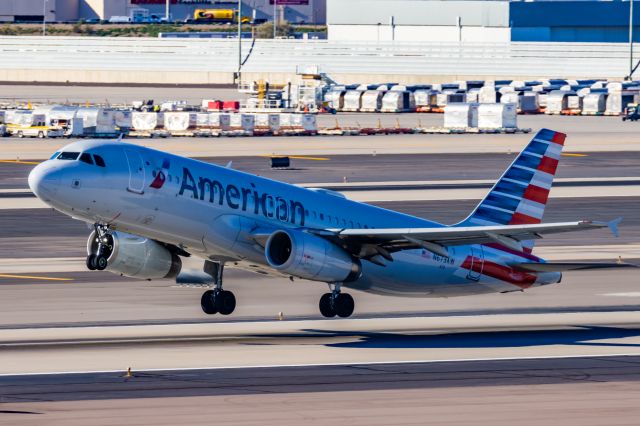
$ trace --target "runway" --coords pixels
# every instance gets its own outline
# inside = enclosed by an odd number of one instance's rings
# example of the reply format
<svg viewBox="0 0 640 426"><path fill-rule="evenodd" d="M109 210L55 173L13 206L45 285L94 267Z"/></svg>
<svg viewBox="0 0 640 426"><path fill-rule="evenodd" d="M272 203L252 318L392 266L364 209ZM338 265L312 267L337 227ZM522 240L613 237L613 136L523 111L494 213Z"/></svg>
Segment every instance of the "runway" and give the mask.
<svg viewBox="0 0 640 426"><path fill-rule="evenodd" d="M210 425L212 420L227 424L260 425L267 423L287 425L338 423L346 420L355 425L419 424L532 425L549 422L580 426L601 425L606 412L606 424L634 424L640 411L637 404L640 357L587 357L583 358L501 360L453 362L243 369L137 372L125 379L122 373L84 374L4 378L7 386L3 387L0 420L10 424L46 424L58 425L113 424Z"/></svg>

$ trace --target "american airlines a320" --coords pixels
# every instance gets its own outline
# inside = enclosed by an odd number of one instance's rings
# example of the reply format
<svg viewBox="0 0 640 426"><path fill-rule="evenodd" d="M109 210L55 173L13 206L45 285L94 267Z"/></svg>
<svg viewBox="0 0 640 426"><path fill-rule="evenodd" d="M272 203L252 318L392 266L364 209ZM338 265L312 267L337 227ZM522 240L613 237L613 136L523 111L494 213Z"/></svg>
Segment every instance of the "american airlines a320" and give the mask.
<svg viewBox="0 0 640 426"><path fill-rule="evenodd" d="M640 5L631 0L446 0L1 0L0 5L0 425L506 425L638 425L640 417Z"/></svg>

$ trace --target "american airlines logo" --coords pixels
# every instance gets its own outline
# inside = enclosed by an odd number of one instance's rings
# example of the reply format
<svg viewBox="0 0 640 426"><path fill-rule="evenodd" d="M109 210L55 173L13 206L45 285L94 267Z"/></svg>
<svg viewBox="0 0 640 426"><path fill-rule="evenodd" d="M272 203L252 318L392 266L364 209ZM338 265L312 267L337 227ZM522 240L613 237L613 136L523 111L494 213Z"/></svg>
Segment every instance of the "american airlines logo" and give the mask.
<svg viewBox="0 0 640 426"><path fill-rule="evenodd" d="M163 162L161 170L157 172L157 173L153 181L150 186L151 188L158 189L162 188L166 180L167 172L170 166L170 162L168 159L164 159Z"/></svg>
<svg viewBox="0 0 640 426"><path fill-rule="evenodd" d="M232 184L227 185L217 180L198 176L197 182L188 168L184 167L182 183L179 193L182 197L186 193L196 199L218 205L245 212L251 211L256 215L262 215L267 218L274 218L280 221L305 226L305 208L301 202L287 199L260 192L254 184L250 182L250 188L237 186Z"/></svg>

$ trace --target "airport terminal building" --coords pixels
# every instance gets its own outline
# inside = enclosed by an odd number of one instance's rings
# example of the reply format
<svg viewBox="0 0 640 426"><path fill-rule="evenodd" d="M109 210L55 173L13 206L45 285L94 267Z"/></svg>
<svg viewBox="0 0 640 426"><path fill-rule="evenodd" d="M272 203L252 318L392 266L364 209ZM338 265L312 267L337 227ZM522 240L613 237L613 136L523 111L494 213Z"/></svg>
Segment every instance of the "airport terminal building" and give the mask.
<svg viewBox="0 0 640 426"><path fill-rule="evenodd" d="M328 36L329 40L395 41L466 42L627 42L629 30L629 1L566 0L548 1L472 0L328 0L327 11ZM640 3L634 12L634 39L640 42Z"/></svg>

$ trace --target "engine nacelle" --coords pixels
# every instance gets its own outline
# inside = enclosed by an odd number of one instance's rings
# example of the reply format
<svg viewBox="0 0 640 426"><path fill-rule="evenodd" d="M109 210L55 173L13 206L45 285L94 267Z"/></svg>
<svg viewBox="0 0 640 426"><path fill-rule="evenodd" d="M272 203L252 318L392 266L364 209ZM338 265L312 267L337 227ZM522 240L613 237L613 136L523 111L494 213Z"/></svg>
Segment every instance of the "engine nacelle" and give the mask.
<svg viewBox="0 0 640 426"><path fill-rule="evenodd" d="M361 264L340 247L318 236L295 230L280 230L273 233L266 242L265 255L270 266L283 273L311 280L326 282L345 282L354 281L359 278L361 271Z"/></svg>
<svg viewBox="0 0 640 426"><path fill-rule="evenodd" d="M182 267L181 259L165 247L153 240L135 235L122 232L113 232L107 236L108 244L112 249L107 252L108 260L107 271L134 278L145 279L175 278L179 273ZM95 231L90 235L87 245L87 254L96 253L98 242L97 243Z"/></svg>

